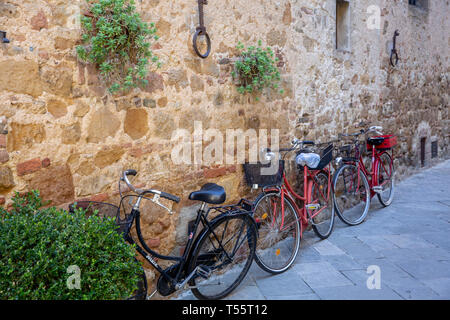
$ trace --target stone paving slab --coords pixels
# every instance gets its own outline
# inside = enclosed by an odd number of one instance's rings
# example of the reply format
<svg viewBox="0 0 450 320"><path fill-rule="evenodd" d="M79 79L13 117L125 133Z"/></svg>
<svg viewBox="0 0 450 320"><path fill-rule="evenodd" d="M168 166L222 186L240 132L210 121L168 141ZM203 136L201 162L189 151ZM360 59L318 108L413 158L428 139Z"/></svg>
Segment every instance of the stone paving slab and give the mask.
<svg viewBox="0 0 450 320"><path fill-rule="evenodd" d="M326 287L330 287L350 285L352 284L348 279L328 262L324 261L325 262L320 262L306 263L298 264L292 267L296 272L298 276L302 278L312 289L316 289Z"/></svg>
<svg viewBox="0 0 450 320"><path fill-rule="evenodd" d="M256 279L256 284L264 296L288 296L309 294L313 293L312 289L302 280L303 279L290 270L286 271L289 272L286 277L279 277L273 276L260 279Z"/></svg>
<svg viewBox="0 0 450 320"><path fill-rule="evenodd" d="M385 209L374 196L366 221L357 226L351 227L344 224L336 217L336 224L332 235L326 240L321 240L310 230L306 231L301 242L300 252L294 265L283 274L271 275L263 271L254 262L244 282L227 299L277 299L289 300L340 299L372 300L381 299L450 299L450 159L431 168L425 170L397 184L393 203ZM381 289L368 290L367 279L372 275L367 268L374 265L379 267ZM184 299L194 298L188 293L183 295Z"/></svg>
<svg viewBox="0 0 450 320"><path fill-rule="evenodd" d="M427 286L431 288L440 295L440 298L445 299L450 299L450 278L439 278L435 279L425 280L424 282Z"/></svg>
<svg viewBox="0 0 450 320"><path fill-rule="evenodd" d="M325 239L325 240L318 242L314 247L314 248L320 255L325 256L339 255L343 255L346 253L343 251L338 247L329 241Z"/></svg>
<svg viewBox="0 0 450 320"><path fill-rule="evenodd" d="M403 298L387 286L379 290L375 289L373 290L369 290L364 286L343 286L341 287L323 287L316 290L316 294L318 295L320 299L327 300L400 300Z"/></svg>

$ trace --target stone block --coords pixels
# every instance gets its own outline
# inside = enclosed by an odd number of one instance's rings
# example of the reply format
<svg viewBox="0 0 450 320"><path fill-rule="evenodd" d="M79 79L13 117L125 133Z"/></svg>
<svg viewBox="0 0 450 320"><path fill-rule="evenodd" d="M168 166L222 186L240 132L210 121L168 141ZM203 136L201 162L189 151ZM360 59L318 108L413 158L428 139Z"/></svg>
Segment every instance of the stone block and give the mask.
<svg viewBox="0 0 450 320"><path fill-rule="evenodd" d="M18 176L22 176L33 173L41 169L42 168L42 164L40 158L35 158L30 160L17 164L17 168L16 166Z"/></svg>

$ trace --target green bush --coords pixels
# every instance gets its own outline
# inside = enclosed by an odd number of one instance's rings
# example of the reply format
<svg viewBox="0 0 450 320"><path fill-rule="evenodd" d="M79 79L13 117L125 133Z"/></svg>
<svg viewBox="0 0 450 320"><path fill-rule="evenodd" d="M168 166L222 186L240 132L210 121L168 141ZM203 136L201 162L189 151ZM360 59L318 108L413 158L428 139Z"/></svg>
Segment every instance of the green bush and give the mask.
<svg viewBox="0 0 450 320"><path fill-rule="evenodd" d="M78 56L81 60L93 63L98 66L101 75L108 85L111 92L124 91L139 86L145 86L148 82L145 78L148 72L149 61L156 63L159 68L158 57L151 52L150 41L158 39L154 23L144 23L136 11L133 0L85 0L89 3L90 15L80 17L83 30L82 38L83 44L77 47Z"/></svg>
<svg viewBox="0 0 450 320"><path fill-rule="evenodd" d="M232 73L233 79L237 80L237 89L241 94L250 93L255 93L269 87L276 89L279 87L280 75L279 71L276 65L278 58L274 57L273 51L270 47L262 48L262 42L258 40L258 46L249 46L246 50L243 44L239 42L236 47L240 52L240 56L235 64L235 69ZM280 90L281 95L284 90Z"/></svg>
<svg viewBox="0 0 450 320"><path fill-rule="evenodd" d="M124 241L122 236L115 231L116 227L113 220L108 218L101 218L96 215L86 217L81 209L73 214L55 207L41 208L42 202L36 190L21 198L17 193L14 199L13 209L9 212L0 207L0 299L124 299L130 297L137 287L139 277L142 273L141 265L135 259L135 250ZM73 273L68 266L78 265L80 272L80 289L69 289L68 284Z"/></svg>

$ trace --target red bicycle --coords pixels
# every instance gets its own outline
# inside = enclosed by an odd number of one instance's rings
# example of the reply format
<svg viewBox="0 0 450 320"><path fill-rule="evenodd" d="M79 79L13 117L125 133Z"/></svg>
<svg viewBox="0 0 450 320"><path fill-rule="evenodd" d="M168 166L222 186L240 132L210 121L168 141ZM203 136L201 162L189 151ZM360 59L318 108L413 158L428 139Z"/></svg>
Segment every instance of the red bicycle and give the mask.
<svg viewBox="0 0 450 320"><path fill-rule="evenodd" d="M328 238L333 229L334 221L334 208L332 197L330 164L332 160L333 147L332 143L325 148L320 155L303 146L315 146L313 141L301 141L294 139L292 148L280 149L278 153L284 153L282 159L274 162L278 164L276 174L268 175L262 174L262 169L269 166L260 163L244 165L245 176L248 184L254 187L262 187L262 193L258 195L254 203L254 217L259 230L255 260L262 269L273 274L281 273L287 270L294 262L298 254L302 232L310 225L318 236L323 239ZM303 195L297 194L287 179L285 171L285 156L292 151L296 151L295 163L303 174ZM269 150L266 159L271 161L275 158L275 154Z"/></svg>
<svg viewBox="0 0 450 320"><path fill-rule="evenodd" d="M349 225L357 225L363 222L367 215L370 206L371 198L376 194L380 202L383 206L387 206L391 204L394 194L394 159L393 148L397 143L397 137L392 135L384 135L380 132L383 128L374 126L366 130L351 134L340 134L340 138L353 138L352 144L343 146L339 150L343 156L335 159L338 167L333 177L333 199L337 215L344 222ZM367 138L363 144L358 139L360 135L366 135L370 133L375 133L380 135ZM371 153L371 161L366 167L363 157L365 150Z"/></svg>

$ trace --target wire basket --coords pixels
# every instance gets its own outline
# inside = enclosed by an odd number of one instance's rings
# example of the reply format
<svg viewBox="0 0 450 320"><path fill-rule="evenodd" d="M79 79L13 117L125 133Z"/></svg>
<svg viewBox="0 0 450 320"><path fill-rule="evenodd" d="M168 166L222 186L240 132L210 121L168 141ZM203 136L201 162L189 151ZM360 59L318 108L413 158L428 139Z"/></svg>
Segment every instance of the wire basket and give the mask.
<svg viewBox="0 0 450 320"><path fill-rule="evenodd" d="M321 170L327 166L333 159L333 152L334 148L333 144L329 144L325 149L324 148L321 154L321 159L316 169L314 170Z"/></svg>
<svg viewBox="0 0 450 320"><path fill-rule="evenodd" d="M325 168L333 159L333 152L334 148L333 144L329 144L326 148L321 151L321 157L319 163L316 168L311 168L307 167L311 170L321 170ZM297 153L297 154L304 153L311 153L312 151L308 149L309 150L302 150ZM299 164L298 166L297 164L298 169L303 170L304 166Z"/></svg>
<svg viewBox="0 0 450 320"><path fill-rule="evenodd" d="M269 169L272 163L263 164L259 162L257 163L246 163L242 166L244 166L244 172L246 181L248 185L255 188L262 187L272 186L276 186L280 185L282 181L285 164L284 160L279 160L278 170L275 174L269 175L271 174L264 174L264 169Z"/></svg>
<svg viewBox="0 0 450 320"><path fill-rule="evenodd" d="M358 161L360 155L365 155L367 152L366 143L359 141L354 142L356 143L343 145L337 148L338 154L337 156L341 157L345 161Z"/></svg>
<svg viewBox="0 0 450 320"><path fill-rule="evenodd" d="M97 213L98 216L103 218L107 217L109 218L113 218L118 228L116 229L120 234L125 235L129 232L132 223L132 219L129 214L121 213L120 207L112 204L102 202L90 201L79 201L73 203L69 205L69 212L74 213L76 209L81 209L85 210L85 215L89 217ZM122 206L122 200L121 202L121 208Z"/></svg>

